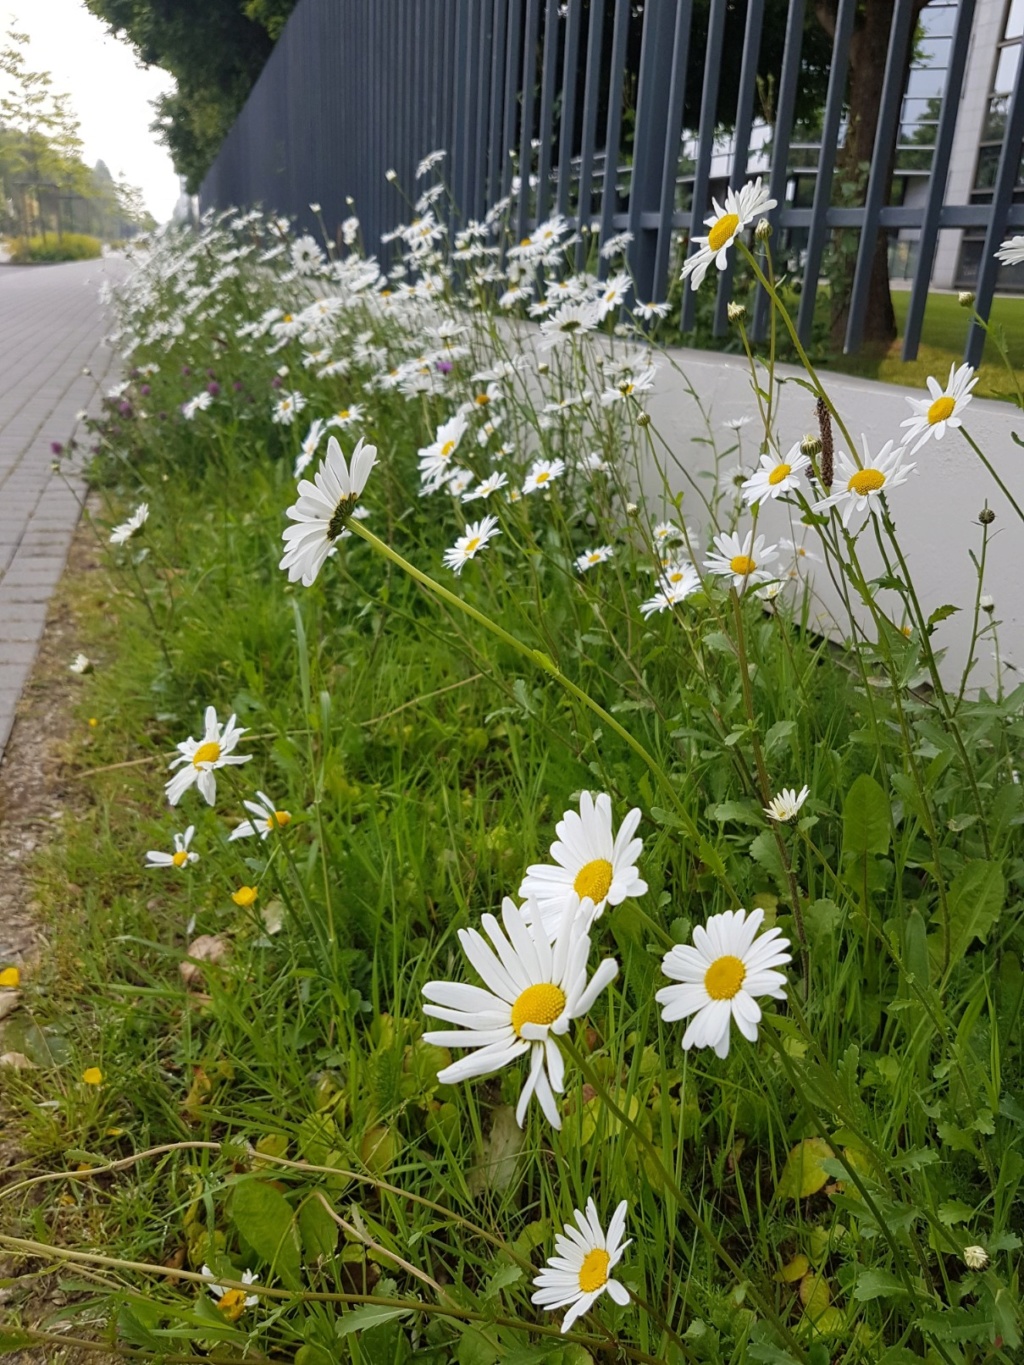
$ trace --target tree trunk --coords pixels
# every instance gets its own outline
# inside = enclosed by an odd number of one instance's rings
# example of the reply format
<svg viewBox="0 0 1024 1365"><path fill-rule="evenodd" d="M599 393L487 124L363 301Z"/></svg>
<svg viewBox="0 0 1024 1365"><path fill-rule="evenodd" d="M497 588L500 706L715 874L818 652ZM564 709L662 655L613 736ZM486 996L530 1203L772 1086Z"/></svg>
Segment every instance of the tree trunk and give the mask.
<svg viewBox="0 0 1024 1365"><path fill-rule="evenodd" d="M863 204L866 193L868 170L876 145L881 99L893 14L897 0L864 0L858 9L849 51L849 121L845 142L837 158L836 177L851 186L850 204ZM863 342L888 345L895 339L897 332L889 282L887 233L879 231L874 250L863 329ZM834 282L830 325L833 344L840 350L844 342L857 252L838 249L843 268ZM818 0L816 16L826 31L834 35L837 0ZM891 145L882 150L887 159L882 205L889 204L895 156L895 136ZM927 0L909 0L914 9L910 40L901 58L903 72L907 71L911 57L916 19Z"/></svg>

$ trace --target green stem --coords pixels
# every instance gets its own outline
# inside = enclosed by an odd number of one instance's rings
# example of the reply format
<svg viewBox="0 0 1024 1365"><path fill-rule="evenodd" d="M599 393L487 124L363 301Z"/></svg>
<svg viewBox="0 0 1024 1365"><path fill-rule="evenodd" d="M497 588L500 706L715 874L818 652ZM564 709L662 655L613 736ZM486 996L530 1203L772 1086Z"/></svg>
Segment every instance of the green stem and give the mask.
<svg viewBox="0 0 1024 1365"><path fill-rule="evenodd" d="M961 427L961 432L968 443L977 455L999 488L1011 505L1019 518L1024 522L1024 511L1011 494L1003 481L996 472L993 466L978 444L970 435L965 428Z"/></svg>

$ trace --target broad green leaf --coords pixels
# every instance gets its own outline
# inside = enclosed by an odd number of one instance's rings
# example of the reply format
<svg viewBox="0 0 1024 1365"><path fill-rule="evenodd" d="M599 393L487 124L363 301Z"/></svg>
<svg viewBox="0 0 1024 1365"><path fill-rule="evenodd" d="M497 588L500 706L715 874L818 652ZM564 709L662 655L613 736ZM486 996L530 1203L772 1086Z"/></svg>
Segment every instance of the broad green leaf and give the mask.
<svg viewBox="0 0 1024 1365"><path fill-rule="evenodd" d="M843 856L862 858L875 854L885 855L890 846L891 814L888 797L876 780L868 774L862 774L855 779L846 797L843 808Z"/></svg>
<svg viewBox="0 0 1024 1365"><path fill-rule="evenodd" d="M503 1359L503 1347L494 1344L479 1330L472 1327L464 1328L455 1357L459 1365L496 1365Z"/></svg>
<svg viewBox="0 0 1024 1365"><path fill-rule="evenodd" d="M828 1172L822 1167L822 1162L835 1156L831 1148L822 1138L812 1137L798 1142L789 1152L776 1190L780 1197L797 1200L809 1197L823 1188L829 1179Z"/></svg>
<svg viewBox="0 0 1024 1365"><path fill-rule="evenodd" d="M313 1262L322 1257L332 1256L336 1250L339 1232L339 1228L319 1198L312 1196L304 1201L298 1211L298 1224L306 1263Z"/></svg>
<svg viewBox="0 0 1024 1365"><path fill-rule="evenodd" d="M907 1290L900 1280L892 1273L883 1269L868 1269L862 1271L857 1277L852 1296L858 1301L864 1302L879 1298L888 1298L906 1294Z"/></svg>
<svg viewBox="0 0 1024 1365"><path fill-rule="evenodd" d="M933 611L929 616L927 622L927 628L929 636L933 633L935 625L962 610L958 607L950 604L944 604Z"/></svg>
<svg viewBox="0 0 1024 1365"><path fill-rule="evenodd" d="M335 1321L335 1333L340 1339L358 1331L364 1331L391 1321L408 1316L411 1310L374 1304L366 1304L340 1314Z"/></svg>
<svg viewBox="0 0 1024 1365"><path fill-rule="evenodd" d="M307 1343L299 1347L294 1358L294 1365L336 1365L336 1361L331 1352L321 1345L314 1343Z"/></svg>
<svg viewBox="0 0 1024 1365"><path fill-rule="evenodd" d="M300 1267L300 1247L294 1212L280 1191L266 1181L249 1177L239 1181L233 1188L231 1203L231 1218L239 1232L251 1248L276 1271L288 1288L297 1288L301 1282Z"/></svg>
<svg viewBox="0 0 1024 1365"><path fill-rule="evenodd" d="M949 889L948 899L950 922L950 959L955 963L960 959L975 938L985 942L1005 903L1005 884L1002 872L998 864L981 859L967 864Z"/></svg>
<svg viewBox="0 0 1024 1365"><path fill-rule="evenodd" d="M975 1211L961 1200L953 1199L939 1205L938 1210L939 1219L944 1225L949 1227L964 1223L968 1223L975 1217Z"/></svg>

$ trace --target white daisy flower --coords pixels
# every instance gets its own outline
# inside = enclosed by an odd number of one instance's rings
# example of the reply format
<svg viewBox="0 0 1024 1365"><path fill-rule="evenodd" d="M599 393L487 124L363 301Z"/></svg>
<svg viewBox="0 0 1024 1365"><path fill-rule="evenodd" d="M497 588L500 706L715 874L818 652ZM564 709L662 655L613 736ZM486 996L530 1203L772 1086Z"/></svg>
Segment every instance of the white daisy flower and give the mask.
<svg viewBox="0 0 1024 1365"><path fill-rule="evenodd" d="M425 175L435 166L441 163L447 155L446 151L442 149L438 149L426 155L418 164L415 174L415 179L420 179Z"/></svg>
<svg viewBox="0 0 1024 1365"><path fill-rule="evenodd" d="M634 375L624 377L608 388L601 395L601 405L607 407L632 399L639 400L639 396L653 390L656 371L655 366L648 366Z"/></svg>
<svg viewBox="0 0 1024 1365"><path fill-rule="evenodd" d="M327 426L342 429L359 422L363 415L363 406L359 404L353 404L348 407L340 409L327 421Z"/></svg>
<svg viewBox="0 0 1024 1365"><path fill-rule="evenodd" d="M271 414L271 419L274 423L284 425L291 425L297 415L306 405L306 400L303 394L297 390L281 395Z"/></svg>
<svg viewBox="0 0 1024 1365"><path fill-rule="evenodd" d="M296 459L293 472L294 477L298 478L313 459L324 431L324 421L317 417L311 424L306 436L303 441Z"/></svg>
<svg viewBox="0 0 1024 1365"><path fill-rule="evenodd" d="M149 505L145 502L140 504L126 521L113 528L109 538L110 543L117 545L123 544L140 533L149 516Z"/></svg>
<svg viewBox="0 0 1024 1365"><path fill-rule="evenodd" d="M796 562L790 571L790 576L796 576L798 572L798 566L805 561L820 562L820 557L800 543L788 538L782 538L779 543L780 548L789 551Z"/></svg>
<svg viewBox="0 0 1024 1365"><path fill-rule="evenodd" d="M555 864L536 864L529 866L519 889L519 895L528 901L525 913L538 915L545 931L552 939L557 932L567 905L586 899L593 901L595 919L601 915L606 905L616 906L630 896L646 894L648 884L639 877L636 860L642 850L643 840L634 836L641 818L640 808L633 808L624 818L617 833L613 835L611 798L606 792L596 795L584 790L580 795L580 809L567 811L556 826L557 841L549 849Z"/></svg>
<svg viewBox="0 0 1024 1365"><path fill-rule="evenodd" d="M799 479L810 467L810 458L800 451L800 443L795 443L784 459L777 454L769 453L760 456L759 468L740 486L746 506L755 506L770 499L776 499L784 493L799 488Z"/></svg>
<svg viewBox="0 0 1024 1365"><path fill-rule="evenodd" d="M669 521L663 521L655 525L652 530L652 536L656 545L666 545L674 541L680 541L684 539L683 531L675 524Z"/></svg>
<svg viewBox="0 0 1024 1365"><path fill-rule="evenodd" d="M691 287L694 291L700 286L712 261L720 271L726 268L728 250L738 235L757 217L776 206L776 200L771 199L759 176L755 181L747 183L737 193L730 189L726 192L724 208L713 198L713 213L704 221L710 230L706 237L692 237L692 243L700 249L687 259L682 268L682 279L691 278Z"/></svg>
<svg viewBox="0 0 1024 1365"><path fill-rule="evenodd" d="M555 1236L555 1253L533 1281L538 1291L531 1296L531 1302L552 1311L569 1306L562 1324L562 1333L567 1333L579 1317L587 1313L604 1291L621 1307L629 1303L629 1292L610 1275L633 1239L622 1240L628 1204L625 1199L618 1205L611 1219L607 1234L601 1228L594 1199L589 1198L585 1214L574 1209L575 1227L572 1223L564 1224L564 1234Z"/></svg>
<svg viewBox="0 0 1024 1365"><path fill-rule="evenodd" d="M601 563L606 562L612 557L614 552L613 547L605 545L585 551L576 558L575 565L578 571L583 573Z"/></svg>
<svg viewBox="0 0 1024 1365"><path fill-rule="evenodd" d="M193 420L197 412L208 409L213 401L213 397L208 391L204 390L197 395L183 404L181 408L183 417L187 420Z"/></svg>
<svg viewBox="0 0 1024 1365"><path fill-rule="evenodd" d="M795 818L805 801L809 793L809 787L805 784L798 794L795 789L783 789L771 799L768 806L763 809L768 817L778 822L788 822Z"/></svg>
<svg viewBox="0 0 1024 1365"><path fill-rule="evenodd" d="M189 846L194 834L194 826L190 825L183 833L175 833L173 837L174 852L170 853L160 850L151 850L146 853L146 868L166 867L174 867L180 870L200 859L198 853L190 850Z"/></svg>
<svg viewBox="0 0 1024 1365"><path fill-rule="evenodd" d="M439 486L447 477L453 458L468 427L466 415L461 412L437 428L434 441L429 445L418 450L420 476L424 488L431 491Z"/></svg>
<svg viewBox="0 0 1024 1365"><path fill-rule="evenodd" d="M606 260L611 260L617 255L623 254L628 246L635 239L630 231L624 231L607 238L600 247L600 256Z"/></svg>
<svg viewBox="0 0 1024 1365"><path fill-rule="evenodd" d="M336 439L331 435L325 457L311 482L303 478L298 485L298 501L286 510L292 524L283 531L285 551L278 568L287 569L290 582L301 581L307 588L314 582L323 564L342 534L376 461L377 449L360 439L352 453L350 469Z"/></svg>
<svg viewBox="0 0 1024 1365"><path fill-rule="evenodd" d="M701 585L699 578L694 570L694 580L659 589L651 598L641 602L641 611L646 620L654 614L667 610L684 601L696 591Z"/></svg>
<svg viewBox="0 0 1024 1365"><path fill-rule="evenodd" d="M226 765L238 765L250 761L251 755L239 756L232 752L246 729L235 726L235 714L231 715L222 728L217 719L215 708L211 705L206 708L204 737L199 742L191 738L178 744L179 756L168 766L181 768L164 786L171 806L177 805L184 793L195 783L208 805L213 805L216 797L215 770Z"/></svg>
<svg viewBox="0 0 1024 1365"><path fill-rule="evenodd" d="M762 1012L754 996L784 997L786 977L775 968L791 961L788 942L776 927L756 938L765 914L760 908L749 913L743 908L712 916L705 926L694 927L693 946L676 945L663 957L662 972L678 984L661 988L656 994L665 1023L692 1017L683 1037L682 1048L711 1047L722 1058L728 1055L732 1020L747 1041L756 1042Z"/></svg>
<svg viewBox="0 0 1024 1365"><path fill-rule="evenodd" d="M507 486L508 480L506 473L498 471L492 471L490 475L479 483L475 488L469 490L462 494L462 502L468 502L487 496Z"/></svg>
<svg viewBox="0 0 1024 1365"><path fill-rule="evenodd" d="M751 416L747 415L725 420L722 424L723 428L738 432L745 426L751 424L755 419Z"/></svg>
<svg viewBox="0 0 1024 1365"><path fill-rule="evenodd" d="M913 454L925 444L931 436L941 440L948 428L962 427L961 413L974 397L971 391L978 382L978 377L970 365L964 364L959 367L952 363L946 389L941 388L936 379L930 376L926 379L931 401L906 398L913 411L913 416L903 421L900 426L907 429L901 441L908 454Z"/></svg>
<svg viewBox="0 0 1024 1365"><path fill-rule="evenodd" d="M259 1295L246 1295L242 1289L229 1289L213 1283L213 1272L205 1263L201 1268L201 1274L210 1281L208 1288L213 1297L218 1301L217 1306L229 1321L235 1321L240 1317L245 1308L255 1306L259 1300ZM248 1270L243 1270L239 1278L242 1284L248 1285L258 1282L258 1275Z"/></svg>
<svg viewBox="0 0 1024 1365"><path fill-rule="evenodd" d="M713 544L718 552L705 560L705 567L709 573L719 576L731 577L732 584L740 593L748 586L763 583L775 577L766 567L778 556L777 546L765 546L765 536L757 536L755 541L752 528L741 541L737 533L720 533L713 538Z"/></svg>
<svg viewBox="0 0 1024 1365"><path fill-rule="evenodd" d="M1004 241L994 254L1005 265L1016 265L1024 263L1024 235L1017 235Z"/></svg>
<svg viewBox="0 0 1024 1365"><path fill-rule="evenodd" d="M447 485L448 492L453 496L461 498L471 487L474 477L471 471L457 467L450 470Z"/></svg>
<svg viewBox="0 0 1024 1365"><path fill-rule="evenodd" d="M93 662L83 653L78 653L69 665L69 671L78 675L83 675L92 672L94 668Z"/></svg>
<svg viewBox="0 0 1024 1365"><path fill-rule="evenodd" d="M541 335L537 343L537 349L542 352L551 350L573 340L581 334L594 331L601 321L600 309L596 303L589 301L570 301L562 304L551 316L540 323Z"/></svg>
<svg viewBox="0 0 1024 1365"><path fill-rule="evenodd" d="M523 484L522 493L526 495L545 488L555 479L565 472L566 465L561 459L547 460L542 459L534 462Z"/></svg>
<svg viewBox="0 0 1024 1365"><path fill-rule="evenodd" d="M258 834L265 841L272 831L286 827L291 821L292 817L290 812L278 809L275 804L265 792L257 790L257 801L244 800L243 804L253 818L242 822L229 834L229 842Z"/></svg>
<svg viewBox="0 0 1024 1365"><path fill-rule="evenodd" d="M717 487L720 493L727 497L738 498L742 496L744 486L754 474L755 470L745 465L740 464L723 471L717 476Z"/></svg>
<svg viewBox="0 0 1024 1365"><path fill-rule="evenodd" d="M686 559L668 560L659 574L658 585L662 592L682 592L685 597L702 587L700 578L694 565Z"/></svg>
<svg viewBox="0 0 1024 1365"><path fill-rule="evenodd" d="M861 435L864 452L864 465L860 468L842 452L836 451L837 466L835 482L839 490L814 505L812 511L819 512L844 502L843 523L848 529L854 515L866 510L873 514L879 495L903 483L916 465L902 463L905 447L895 447L893 441L888 441L872 461L865 437Z"/></svg>
<svg viewBox="0 0 1024 1365"><path fill-rule="evenodd" d="M667 302L651 302L643 303L635 300L632 306L633 310L643 321L651 321L666 317L671 310L671 305Z"/></svg>
<svg viewBox="0 0 1024 1365"><path fill-rule="evenodd" d="M460 1027L424 1033L424 1041L439 1047L468 1047L474 1051L438 1072L439 1083L450 1084L494 1073L528 1052L532 1064L517 1105L516 1118L521 1127L530 1098L535 1094L547 1119L556 1129L562 1126L554 1095L564 1089L564 1060L553 1036L567 1033L571 1021L587 1013L602 990L617 976L618 966L614 959L605 959L587 983L587 965L591 944L588 931L593 909L589 904L565 908L553 944L539 924L531 923L510 898L504 898L502 909L503 930L493 915L483 915L482 926L491 944L475 929L462 929L457 933L465 955L483 981L484 987L432 980L423 987L425 1014Z"/></svg>
<svg viewBox="0 0 1024 1365"><path fill-rule="evenodd" d="M488 515L477 522L468 524L464 535L458 538L454 547L444 552L442 562L459 576L464 565L478 553L494 535L501 534L497 517Z"/></svg>

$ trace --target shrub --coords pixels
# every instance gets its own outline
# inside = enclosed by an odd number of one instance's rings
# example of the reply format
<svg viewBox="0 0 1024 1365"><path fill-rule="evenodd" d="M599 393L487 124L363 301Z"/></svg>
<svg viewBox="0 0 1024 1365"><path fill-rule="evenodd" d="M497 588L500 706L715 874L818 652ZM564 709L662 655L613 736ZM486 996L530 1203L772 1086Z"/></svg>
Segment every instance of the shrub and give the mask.
<svg viewBox="0 0 1024 1365"><path fill-rule="evenodd" d="M16 264L51 263L99 258L102 249L100 240L92 235L75 233L64 233L61 237L51 234L45 237L38 235L14 239L9 244L12 262Z"/></svg>

